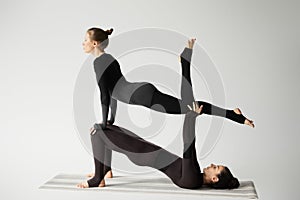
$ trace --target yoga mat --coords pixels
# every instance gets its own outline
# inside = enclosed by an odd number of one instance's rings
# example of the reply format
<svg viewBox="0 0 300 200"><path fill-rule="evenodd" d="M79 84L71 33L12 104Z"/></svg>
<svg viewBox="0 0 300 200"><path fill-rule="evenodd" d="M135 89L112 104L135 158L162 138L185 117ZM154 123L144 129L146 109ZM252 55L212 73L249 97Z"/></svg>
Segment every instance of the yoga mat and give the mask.
<svg viewBox="0 0 300 200"><path fill-rule="evenodd" d="M53 189L81 191L95 191L100 192L104 191L115 192L126 192L124 193L132 192L174 195L178 194L185 195L190 195L196 197L202 196L221 197L243 198L248 199L258 199L258 198L253 181L240 181L240 187L236 189L228 190L219 190L213 189L206 187L202 187L198 189L186 189L178 187L170 181L172 180L165 177L157 177L159 176L152 177L139 175L131 176L114 176L114 178L105 178L106 186L101 188L97 187L93 188L84 188L84 189L76 187L76 184L89 179L85 175L75 174L68 174L60 173L39 187L41 189Z"/></svg>

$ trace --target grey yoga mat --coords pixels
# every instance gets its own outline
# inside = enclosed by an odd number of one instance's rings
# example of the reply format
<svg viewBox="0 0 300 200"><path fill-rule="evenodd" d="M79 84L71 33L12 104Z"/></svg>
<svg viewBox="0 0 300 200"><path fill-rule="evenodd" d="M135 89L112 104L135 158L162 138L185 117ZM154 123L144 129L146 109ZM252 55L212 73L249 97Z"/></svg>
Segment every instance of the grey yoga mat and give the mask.
<svg viewBox="0 0 300 200"><path fill-rule="evenodd" d="M146 193L163 194L174 195L178 194L185 195L189 195L197 197L201 196L222 197L228 197L240 199L240 198L251 199L258 199L258 198L253 181L240 181L240 187L236 189L230 190L220 190L212 189L207 187L203 187L195 190L185 189L179 187L172 183L169 179L165 177L161 177L157 176L153 177L139 175L131 176L116 176L113 178L109 178L105 179L106 186L101 188L98 187L94 188L84 188L86 189L77 188L76 185L77 184L88 179L85 175L75 174L68 174L60 173L39 187L41 189L55 189L81 191L95 191L99 192L103 191L116 192L135 192Z"/></svg>

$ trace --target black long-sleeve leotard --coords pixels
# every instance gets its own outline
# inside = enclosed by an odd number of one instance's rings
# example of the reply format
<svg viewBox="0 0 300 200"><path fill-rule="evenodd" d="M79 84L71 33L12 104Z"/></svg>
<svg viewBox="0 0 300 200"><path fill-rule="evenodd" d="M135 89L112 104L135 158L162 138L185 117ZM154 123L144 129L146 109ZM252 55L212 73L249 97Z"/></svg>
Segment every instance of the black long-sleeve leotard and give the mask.
<svg viewBox="0 0 300 200"><path fill-rule="evenodd" d="M94 64L94 68L96 75L97 81L101 94L102 116L103 117L102 128L106 128L109 108L109 104L111 108L111 114L110 125L114 122L117 106L117 100L130 104L141 105L152 109L161 112L173 114L184 114L189 111L187 105L191 105L194 100L190 70L190 65L192 53L192 49L187 48L180 54L182 71L181 92L181 99L176 98L167 94L160 92L153 84L145 82L130 82L126 80L121 71L119 63L112 55L105 53L95 59ZM206 114L219 116L228 118L239 123L243 124L246 118L242 115L238 115L231 110L224 109L203 101L197 101L198 105L203 105L202 113Z"/></svg>
<svg viewBox="0 0 300 200"><path fill-rule="evenodd" d="M203 174L201 171L197 158L195 146L195 121L198 114L192 111L191 111L186 114L183 127L183 144L184 142L183 156L180 157L156 145L141 138L132 132L120 127L109 124L105 130L98 129L91 137L95 167L95 173L94 177L88 180L89 187L97 187L110 167L111 158L108 162L106 159L106 154L111 155L112 150L126 155L135 165L152 167L162 172L170 178L174 184L182 188L195 189L201 187L203 184Z"/></svg>

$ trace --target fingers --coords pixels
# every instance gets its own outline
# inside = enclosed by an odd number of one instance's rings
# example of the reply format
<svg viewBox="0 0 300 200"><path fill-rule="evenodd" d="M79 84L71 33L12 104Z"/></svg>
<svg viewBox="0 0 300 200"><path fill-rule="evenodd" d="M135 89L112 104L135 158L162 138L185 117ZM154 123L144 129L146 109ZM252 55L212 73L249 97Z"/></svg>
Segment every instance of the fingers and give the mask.
<svg viewBox="0 0 300 200"><path fill-rule="evenodd" d="M192 109L190 105L188 105L186 106L190 109L188 110L191 110L199 114L200 114L203 108L203 105L199 106L200 105L196 102L194 102L192 103L193 109Z"/></svg>
<svg viewBox="0 0 300 200"><path fill-rule="evenodd" d="M199 109L199 106L197 102L194 102L196 110L197 109Z"/></svg>
<svg viewBox="0 0 300 200"><path fill-rule="evenodd" d="M187 105L187 106L190 110L197 111L195 110L199 109L199 105L197 103L193 102L192 104L193 108L192 109L190 105Z"/></svg>
<svg viewBox="0 0 300 200"><path fill-rule="evenodd" d="M202 109L203 109L203 105L202 105L198 108L199 112L197 113L201 113Z"/></svg>
<svg viewBox="0 0 300 200"><path fill-rule="evenodd" d="M202 104L199 108L199 105L196 112L199 114L201 113L203 106Z"/></svg>
<svg viewBox="0 0 300 200"><path fill-rule="evenodd" d="M91 129L90 127L90 134L93 135L94 135L96 131L93 126Z"/></svg>

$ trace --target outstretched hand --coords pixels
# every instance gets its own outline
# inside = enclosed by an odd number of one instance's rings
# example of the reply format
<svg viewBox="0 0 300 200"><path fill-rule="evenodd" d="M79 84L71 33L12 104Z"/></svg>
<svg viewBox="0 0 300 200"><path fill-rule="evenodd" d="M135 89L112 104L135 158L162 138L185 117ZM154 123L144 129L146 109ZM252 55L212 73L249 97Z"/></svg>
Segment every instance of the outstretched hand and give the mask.
<svg viewBox="0 0 300 200"><path fill-rule="evenodd" d="M201 113L203 106L202 104L199 108L199 106L198 103L194 102L193 103L193 108L192 108L188 105L187 105L189 109L199 114L201 114Z"/></svg>

